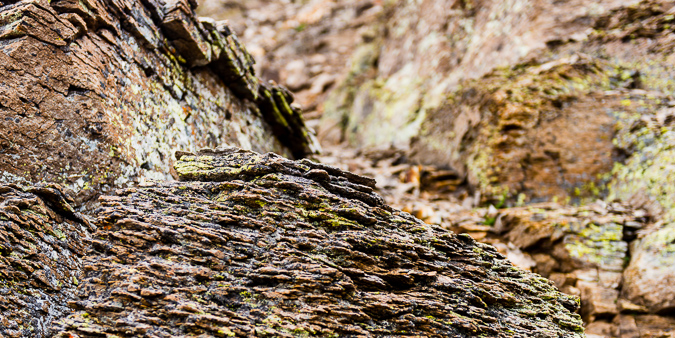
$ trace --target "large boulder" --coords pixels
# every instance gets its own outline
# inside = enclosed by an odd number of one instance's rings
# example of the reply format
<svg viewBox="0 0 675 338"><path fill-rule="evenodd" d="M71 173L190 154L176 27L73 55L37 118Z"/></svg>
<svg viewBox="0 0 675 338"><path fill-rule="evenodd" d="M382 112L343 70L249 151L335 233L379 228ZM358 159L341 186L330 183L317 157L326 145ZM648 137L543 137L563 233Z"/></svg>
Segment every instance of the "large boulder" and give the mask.
<svg viewBox="0 0 675 338"><path fill-rule="evenodd" d="M153 183L117 191L116 195L104 197L77 294L78 299L70 303L74 312L54 326L59 337L138 336L263 336L280 337L303 336L479 336L510 337L514 336L583 337L577 299L558 292L549 280L516 268L492 247L425 223L388 206L373 192L374 180L310 161L291 161L274 154L263 155L233 148L189 154L180 152L176 169L182 182Z"/></svg>
<svg viewBox="0 0 675 338"><path fill-rule="evenodd" d="M166 179L172 177L173 149L192 150L226 144L262 151L273 151L293 157L304 157L318 148L298 111L290 106L294 98L284 88L264 82L255 77L252 58L227 26L221 22L195 18L195 1L157 1L141 2L106 0L69 1L24 0L0 2L0 65L0 182L57 182L75 191L78 202L90 200L99 193L147 178Z"/></svg>

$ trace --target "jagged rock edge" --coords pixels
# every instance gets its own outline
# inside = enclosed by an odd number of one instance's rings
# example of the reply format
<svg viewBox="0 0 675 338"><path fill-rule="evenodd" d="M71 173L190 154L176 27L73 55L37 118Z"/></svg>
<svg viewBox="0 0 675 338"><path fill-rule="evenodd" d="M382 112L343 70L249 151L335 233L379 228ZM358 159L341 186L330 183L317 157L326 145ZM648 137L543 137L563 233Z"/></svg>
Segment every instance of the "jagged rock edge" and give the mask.
<svg viewBox="0 0 675 338"><path fill-rule="evenodd" d="M280 142L289 149L295 158L301 158L320 152L320 147L312 131L306 126L300 110L291 106L294 97L287 89L272 82L266 84L256 76L253 66L255 62L232 30L223 23L204 18L196 19L194 10L196 3L186 3L185 0L164 5L156 0L143 0L131 9L115 0L88 0L73 4L63 0L47 3L40 0L34 2L23 1L5 5L4 11L15 11L16 15L7 15L0 19L0 40L5 40L28 36L40 39L31 29L22 28L22 24L26 24L24 17L31 15L30 6L53 14L56 21L69 22L75 30L65 40L41 41L64 48L87 31L108 28L119 37L119 29L124 29L138 38L150 48L171 55L187 68L208 67L232 90L236 97L254 102ZM116 27L113 22L99 6L107 6L120 20L122 27ZM164 41L146 26L152 24L159 28L165 37ZM170 90L173 96L178 94Z"/></svg>

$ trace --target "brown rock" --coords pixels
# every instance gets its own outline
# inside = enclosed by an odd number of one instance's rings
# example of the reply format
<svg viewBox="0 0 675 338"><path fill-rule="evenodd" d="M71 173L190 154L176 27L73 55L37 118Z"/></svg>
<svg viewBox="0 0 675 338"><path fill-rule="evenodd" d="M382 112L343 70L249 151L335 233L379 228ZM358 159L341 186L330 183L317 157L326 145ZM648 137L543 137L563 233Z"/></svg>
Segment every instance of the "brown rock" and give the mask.
<svg viewBox="0 0 675 338"><path fill-rule="evenodd" d="M668 317L652 315L641 315L639 316L635 316L636 325L640 333L640 338L671 337L675 336L675 319Z"/></svg>
<svg viewBox="0 0 675 338"><path fill-rule="evenodd" d="M208 0L202 2L197 10L200 15L207 16L220 20L227 19L258 61L255 67L257 71L264 79L286 84L295 91L297 101L308 114L308 118L315 118L321 115L326 95L325 91L330 85L341 77L350 56L361 41L371 40L379 34L372 26L384 12L381 1L363 0L343 0L337 1L317 0L298 2L291 2L276 0ZM296 69L287 69L289 65ZM301 63L303 67L295 67Z"/></svg>
<svg viewBox="0 0 675 338"><path fill-rule="evenodd" d="M540 243L541 241L549 239L555 231L555 227L548 223L540 222L530 222L524 221L510 231L506 237L511 242L518 248L527 249Z"/></svg>
<svg viewBox="0 0 675 338"><path fill-rule="evenodd" d="M84 253L91 233L94 229L85 218L71 208L72 200L66 196L57 185L44 185L23 189L14 185L0 185L0 337L31 337L40 338L49 337L54 333L50 329L51 322L72 312L67 303L75 298L75 289L83 278L82 274Z"/></svg>
<svg viewBox="0 0 675 338"><path fill-rule="evenodd" d="M635 317L631 315L620 315L614 318L614 322L618 329L615 335L621 338L641 338L639 332L636 322Z"/></svg>
<svg viewBox="0 0 675 338"><path fill-rule="evenodd" d="M614 323L618 324L619 330L614 335L622 338L626 337L631 338L645 338L668 337L675 335L675 322L674 318L652 315L620 315L615 318Z"/></svg>
<svg viewBox="0 0 675 338"><path fill-rule="evenodd" d="M672 241L675 240L674 225L669 225L646 236L635 243L635 250L633 250L630 263L623 274L624 284L622 294L633 303L644 306L651 312L669 314L675 310L675 283L675 255L669 249L675 246Z"/></svg>
<svg viewBox="0 0 675 338"><path fill-rule="evenodd" d="M24 0L7 3L0 8L1 19L0 76L2 83L0 91L0 182L57 182L75 191L78 202L90 200L98 194L134 181L171 178L172 156L175 149L190 150L227 144L301 157L314 152L317 148L298 111L291 109L292 96L278 86L263 84L254 75L253 60L226 25L195 19L194 2L174 1L125 2Z"/></svg>
<svg viewBox="0 0 675 338"><path fill-rule="evenodd" d="M559 263L548 254L544 254L539 253L537 254L531 255L536 263L537 270L536 271L544 276L549 276L554 271L560 271Z"/></svg>
<svg viewBox="0 0 675 338"><path fill-rule="evenodd" d="M605 321L596 321L589 324L585 327L585 331L587 338L606 338L613 337L614 326L610 323Z"/></svg>
<svg viewBox="0 0 675 338"><path fill-rule="evenodd" d="M648 313L648 311L646 307L635 304L628 301L624 299L619 299L617 304L620 312L623 313L632 313L643 314Z"/></svg>
<svg viewBox="0 0 675 338"><path fill-rule="evenodd" d="M584 281L579 281L576 286L580 289L582 301L581 314L585 321L590 322L594 321L597 317L612 318L619 313L617 306L617 300L619 295L619 291L613 288L602 287L596 283Z"/></svg>
<svg viewBox="0 0 675 338"><path fill-rule="evenodd" d="M356 336L375 337L396 335L403 331L412 336L480 336L510 337L514 333L582 337L580 316L572 313L578 306L576 299L559 293L547 280L514 267L492 247L427 224L384 204L380 196L373 192L374 180L310 161L290 161L274 154L263 155L232 148L193 154L181 154L176 170L184 182L156 183L118 191L117 195L103 198L91 251L86 260L89 267L78 291L78 310L56 324L60 337L106 335L211 336ZM139 285L142 291L128 291L131 283Z"/></svg>

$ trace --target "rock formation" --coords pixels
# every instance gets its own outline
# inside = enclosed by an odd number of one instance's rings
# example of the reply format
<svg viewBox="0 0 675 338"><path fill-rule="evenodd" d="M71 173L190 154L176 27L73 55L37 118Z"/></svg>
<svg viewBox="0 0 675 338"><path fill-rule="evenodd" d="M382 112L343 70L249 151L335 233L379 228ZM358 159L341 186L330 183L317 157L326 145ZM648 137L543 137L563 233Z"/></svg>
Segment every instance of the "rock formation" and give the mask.
<svg viewBox="0 0 675 338"><path fill-rule="evenodd" d="M615 337L667 337L675 333L675 322L671 310L672 248L672 231L660 203L644 196L624 202L599 200L579 206L556 203L538 203L509 208L499 205L472 209L477 196L468 196L462 200L448 194L447 188L465 192L466 186L458 184L456 173L431 166L421 166L405 162L406 152L401 150L369 151L360 154L355 150L346 151L342 148L326 147L318 159L325 163L332 163L355 172L377 178L377 190L389 204L407 211L430 224L437 224L458 234L467 234L476 240L492 245L518 267L538 273L554 282L562 292L581 297L581 312L588 338Z"/></svg>
<svg viewBox="0 0 675 338"><path fill-rule="evenodd" d="M667 107L672 70L669 61L672 32L668 28L672 2L580 1L557 3L515 1L510 3L487 1L474 2L428 1L426 7L398 2L391 10L393 14L383 19L381 35L362 47L370 46L371 53L355 54L351 65L372 64L358 72L350 72L343 84L330 94L322 124L323 130L342 120L342 138L355 144L380 146L391 144L412 148L412 157L420 163L451 167L467 177L469 183L482 193L484 200L499 200L504 195L516 202L520 193L527 202L573 199L590 195L589 183L599 187L608 182L614 163L630 155L613 144L615 123L642 111Z"/></svg>
<svg viewBox="0 0 675 338"><path fill-rule="evenodd" d="M669 262L670 257L667 253L645 254L645 250L656 250L654 239L659 233L659 225L652 223L650 211L642 208L637 209L626 204L597 202L583 207L564 207L553 204L536 204L525 207L491 211L463 212L454 214L451 229L459 233L466 233L494 245L520 267L533 270L552 280L563 292L580 296L582 300L580 312L586 324L586 333L591 337L655 337L673 335L675 321L668 313L672 296Z"/></svg>
<svg viewBox="0 0 675 338"><path fill-rule="evenodd" d="M75 289L82 279L83 258L87 247L86 241L95 228L86 219L72 209L72 202L57 185L46 185L21 188L15 185L0 185L0 337L46 337L54 320L64 317L73 311L66 304L75 298Z"/></svg>
<svg viewBox="0 0 675 338"><path fill-rule="evenodd" d="M0 79L0 182L57 182L75 191L78 202L90 200L102 192L146 179L170 179L174 150L192 150L226 144L301 157L315 152L317 147L297 108L291 107L293 97L282 87L260 81L254 74L252 59L227 25L207 19L197 19L194 14L195 1L133 1L101 0L70 1L25 0L0 2L0 40Z"/></svg>
<svg viewBox="0 0 675 338"><path fill-rule="evenodd" d="M292 84L304 104L316 111L310 117L320 116L319 132L324 140L342 140L361 148L411 147L414 162L454 169L484 196L484 201L497 201L506 195L513 206L519 197L528 202L589 198L609 184L614 163L624 161L633 148L615 143L615 128L630 127L634 115L669 107L672 67L670 18L673 3L666 1L575 1L549 3L540 1L478 1L428 0L420 4L401 1L316 0L288 5L278 1L230 1L208 0L201 13L229 19L260 56L264 76ZM337 82L326 94L325 75ZM314 86L322 88L318 97L309 93Z"/></svg>
<svg viewBox="0 0 675 338"><path fill-rule="evenodd" d="M462 208L449 202L441 205L440 199L453 200L447 193L455 188L465 207L491 204L500 208L548 201L544 212L498 210L498 215L524 212L524 220L564 211L563 204L586 204L543 226L540 221L531 234L520 227L493 236L496 218L481 215L477 224L467 225L476 238L501 242L563 269L571 292L582 295L582 311L591 331L604 336L654 336L671 334L673 306L673 243L675 194L673 190L673 80L674 7L672 1L443 1L333 1L315 0L284 7L285 11L267 11L264 6L280 6L275 1L239 6L257 15L230 18L246 37L266 50L263 54L264 75L293 83L299 78L297 90L308 94L310 87L324 88L320 76L325 73L338 81L319 96L306 95L309 106L315 106L319 135L324 141L343 141L362 150L361 157L377 167L388 160L396 174L378 186L387 196L406 195L391 200L424 200L426 180L446 187L446 194L433 194L421 205L397 204L427 221L465 232L456 226L457 215L445 210ZM607 215L623 215L623 211L602 206L599 220L586 214L586 207L597 208L599 198L604 206L620 205L628 214L639 211L648 214L636 221L621 217L610 222ZM580 269L611 270L612 282L608 284L584 273L575 274ZM398 158L382 160L371 148L388 149L392 144L404 150ZM610 269L596 262L598 248L608 249L614 260ZM571 218L576 225L573 231L552 224ZM548 276L542 263L530 267ZM270 17L279 18L284 24L270 30L274 22ZM306 68L292 65L290 59L301 59ZM563 258L574 251L580 260ZM365 171L383 177L367 164ZM352 159L338 155L336 164ZM345 55L350 55L351 62L340 65ZM360 41L351 47L345 41ZM310 69L328 69L315 74ZM542 243L529 243L539 237ZM352 162L341 167L352 169Z"/></svg>
<svg viewBox="0 0 675 338"><path fill-rule="evenodd" d="M0 282L0 337L251 336L582 336L582 317L590 337L661 337L673 335L675 227L673 179L673 29L675 9L670 1L447 1L315 0L290 4L276 1L226 1L233 24L196 17L194 0L150 0L137 3L119 0L0 0ZM229 145L301 158L319 149L288 89L256 78L256 70L265 77L287 85L298 94L325 139L381 149L393 145L407 149L370 153L373 164L389 161L397 187L322 164L232 148L195 152L199 148ZM465 202L453 212L400 205L432 226L386 204L376 191L394 190L400 200L430 199L453 192ZM265 58L258 67L233 31L255 41L252 53ZM586 203L578 208L551 203L501 209L545 200ZM507 259L552 280L515 268ZM491 208L466 210L490 202Z"/></svg>
<svg viewBox="0 0 675 338"><path fill-rule="evenodd" d="M55 323L53 332L57 337L142 336L166 337L192 335L205 337L250 336L290 337L295 336L345 337L350 336L480 336L509 337L513 336L582 337L581 318L572 312L578 310L578 299L559 293L548 280L514 267L492 247L424 223L387 205L373 192L374 180L310 161L291 161L271 153L267 155L231 148L194 154L180 153L176 169L182 182L152 183L117 191L115 195L102 197L94 232L89 240L75 297L68 304L74 312Z"/></svg>

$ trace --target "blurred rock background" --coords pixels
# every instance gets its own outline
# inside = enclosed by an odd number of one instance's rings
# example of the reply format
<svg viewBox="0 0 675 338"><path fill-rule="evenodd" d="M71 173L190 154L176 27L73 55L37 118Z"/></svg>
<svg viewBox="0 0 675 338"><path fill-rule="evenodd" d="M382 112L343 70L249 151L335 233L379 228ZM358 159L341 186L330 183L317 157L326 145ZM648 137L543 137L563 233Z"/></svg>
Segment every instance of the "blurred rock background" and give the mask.
<svg viewBox="0 0 675 338"><path fill-rule="evenodd" d="M325 150L318 160L378 179L378 188L388 202L428 222L436 223L494 245L515 263L550 278L565 292L581 296L588 337L675 337L675 164L673 160L675 100L675 6L671 1L595 0L591 1L387 0L332 0L284 1L202 0L199 14L229 22L256 60L255 70L260 77L285 85L294 92L308 122L316 130Z"/></svg>

